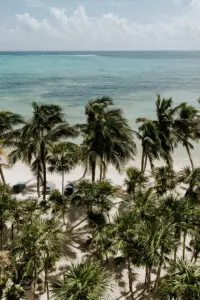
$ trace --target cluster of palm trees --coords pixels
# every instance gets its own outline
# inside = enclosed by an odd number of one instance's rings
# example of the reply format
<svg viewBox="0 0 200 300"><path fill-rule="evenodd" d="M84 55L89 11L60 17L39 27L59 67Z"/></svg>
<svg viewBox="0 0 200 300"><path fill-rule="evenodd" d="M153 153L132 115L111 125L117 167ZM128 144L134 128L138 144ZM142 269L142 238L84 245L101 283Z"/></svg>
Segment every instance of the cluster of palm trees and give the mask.
<svg viewBox="0 0 200 300"><path fill-rule="evenodd" d="M151 120L144 118L138 118L137 121L140 125L138 130L137 135L141 141L143 151L142 156L142 165L141 169L144 171L146 170L147 162L149 159L152 171L154 167L154 161L158 159L163 159L170 168L173 168L173 162L172 155L176 147L180 144L185 148L189 157L192 168L194 168L194 165L191 154L191 151L194 147L194 142L199 140L199 114L198 110L194 107L186 103L182 103L177 106L173 106L172 98L166 99L162 99L158 94L156 104L156 113L157 117L156 120Z"/></svg>
<svg viewBox="0 0 200 300"><path fill-rule="evenodd" d="M200 118L197 110L184 102L175 108L171 99L162 99L158 95L156 103L157 116L155 120L137 119L139 126L137 131L132 130L121 110L114 107L111 98L105 97L89 102L85 109L86 123L73 126L66 121L61 108L56 105L41 105L33 102L33 117L27 122L19 115L5 111L0 111L0 142L2 154L4 148L11 148L8 157L10 165L20 160L29 165L37 181L38 200L15 200L10 187L6 185L3 170L5 163L1 161L0 172L2 182L0 186L0 299L35 299L45 293L48 299L64 300L131 299L200 299L200 268L198 264L200 249L200 212L199 208L200 196L200 168L195 168L190 151L200 135ZM126 170L124 188L112 185L106 178L107 165L112 165L118 170L124 169L127 163L133 163L136 152L135 134L142 144L141 169L130 167ZM64 196L65 174L81 163L85 169L83 176L77 183L74 193L70 196ZM191 165L177 174L173 168L173 151L181 143L188 153ZM55 190L47 198L47 181L48 171L59 173L62 178L62 191ZM70 141L82 135L82 141L80 145ZM163 160L164 164L161 168L155 166L155 160ZM149 161L151 171L147 177L146 169ZM87 173L91 173L91 181L84 179Z"/></svg>

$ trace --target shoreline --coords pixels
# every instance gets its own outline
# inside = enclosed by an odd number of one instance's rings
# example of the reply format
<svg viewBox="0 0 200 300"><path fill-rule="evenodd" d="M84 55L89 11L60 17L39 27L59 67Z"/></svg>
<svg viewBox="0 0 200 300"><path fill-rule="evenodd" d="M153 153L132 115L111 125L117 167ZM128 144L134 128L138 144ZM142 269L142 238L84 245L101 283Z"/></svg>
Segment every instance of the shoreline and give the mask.
<svg viewBox="0 0 200 300"><path fill-rule="evenodd" d="M35 179L31 171L29 166L19 161L11 167L7 168L2 168L5 176L6 183L12 186L19 182L26 182L32 179L33 180ZM140 153L138 148L138 152L136 156L136 159L128 163L119 173L112 165L108 166L108 170L106 175L106 179L110 180L113 185L117 185L121 186L124 184L125 172L128 167L135 167L140 169L141 165L141 160L139 157ZM82 178L84 172L84 168L80 165L69 173L65 175L65 183L73 181L77 181ZM177 172L181 171L185 167L190 165L189 159L186 154L183 161L181 156L178 160L178 153L173 156L174 164L174 170ZM51 173L47 172L47 180L55 183L57 189L61 190L62 182L61 175L55 173ZM159 167L165 164L163 161L155 161L155 167ZM198 161L199 161L198 157L193 155L193 158L195 166L198 166ZM91 175L87 173L85 179L91 179ZM148 163L146 172L149 173L150 171L150 167ZM98 181L99 171L97 168L97 179ZM196 148L194 152L198 150Z"/></svg>

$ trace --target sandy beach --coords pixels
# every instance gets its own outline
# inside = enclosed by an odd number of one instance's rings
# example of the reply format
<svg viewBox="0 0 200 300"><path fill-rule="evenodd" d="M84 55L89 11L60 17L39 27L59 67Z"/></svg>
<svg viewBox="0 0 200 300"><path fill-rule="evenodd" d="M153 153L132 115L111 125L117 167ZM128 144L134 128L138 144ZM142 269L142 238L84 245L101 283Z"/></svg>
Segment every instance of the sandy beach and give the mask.
<svg viewBox="0 0 200 300"><path fill-rule="evenodd" d="M34 178L29 167L21 162L17 162L14 166L4 169L5 178L7 183L11 186L19 182L26 182ZM124 182L126 168L135 166L134 167L141 168L140 148L138 144L138 153L134 161L133 161L128 164L119 172L112 166L109 166L106 174L106 178L111 181L113 185L117 185L122 186ZM186 156L183 158L179 156L179 152L177 150L174 157L174 170L177 172L181 171L184 167L190 165L188 157ZM84 168L80 165L68 174L65 175L65 183L79 180L84 175ZM47 173L47 180L55 183L57 189L61 190L61 175L54 173L55 174ZM197 143L193 158L195 166L198 166L199 162L199 158L197 154L199 146ZM160 161L156 161L154 166L160 166L165 164ZM87 179L91 179L90 174L87 174L85 178ZM147 165L147 172L150 172L150 167L151 166ZM99 175L97 171L97 180Z"/></svg>

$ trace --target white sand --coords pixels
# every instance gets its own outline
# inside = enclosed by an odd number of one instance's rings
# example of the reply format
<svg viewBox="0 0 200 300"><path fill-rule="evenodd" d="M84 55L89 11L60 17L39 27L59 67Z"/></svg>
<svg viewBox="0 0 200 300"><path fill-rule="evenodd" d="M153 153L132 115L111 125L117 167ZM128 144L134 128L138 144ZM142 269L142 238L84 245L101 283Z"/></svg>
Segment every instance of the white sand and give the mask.
<svg viewBox="0 0 200 300"><path fill-rule="evenodd" d="M7 183L11 185L11 186L19 182L26 182L34 178L31 172L29 167L25 165L18 161L12 168L4 169L4 173L5 177ZM109 165L108 170L106 177L115 185L123 185L125 174L126 166L120 173L113 167ZM65 175L65 184L69 181L74 181L78 180L83 176L84 170L81 166L79 166L68 174ZM55 183L57 189L61 190L61 176L58 174L47 174L47 180ZM175 171L179 171L183 169L184 166L190 166L189 161L187 157L183 160L178 160L174 161L175 165L174 167ZM137 159L128 165L140 168L141 162L139 158L135 158ZM156 162L154 166L158 166L162 165L162 162ZM85 179L89 179L92 177L88 174ZM197 157L194 161L197 166L198 161ZM98 180L99 173L97 168L97 173L96 175ZM147 165L147 171L151 168Z"/></svg>

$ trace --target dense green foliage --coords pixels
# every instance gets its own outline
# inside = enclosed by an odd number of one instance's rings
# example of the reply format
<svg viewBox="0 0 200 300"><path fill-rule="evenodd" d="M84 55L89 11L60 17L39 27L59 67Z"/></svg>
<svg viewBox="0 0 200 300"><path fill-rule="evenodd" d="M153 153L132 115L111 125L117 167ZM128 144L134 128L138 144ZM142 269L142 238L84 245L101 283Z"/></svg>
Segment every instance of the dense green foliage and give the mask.
<svg viewBox="0 0 200 300"><path fill-rule="evenodd" d="M32 300L46 293L47 299L64 300L79 300L124 299L160 299L195 300L200 299L200 272L199 267L200 245L200 187L199 183L200 168L194 164L191 151L194 147L194 142L199 140L200 117L197 109L185 103L173 107L172 99L162 99L158 94L156 102L156 119L137 118L138 130L132 130L122 111L114 107L112 99L105 97L89 102L85 109L86 117L86 124L71 125L66 121L61 107L54 105L42 105L33 103L33 114L31 120L25 122L22 117L10 112L0 111L0 154L4 153L3 148L10 147L9 162L14 165L18 159L29 165L37 182L38 200L20 200L13 195L10 187L6 185L3 171L4 163L0 164L0 173L2 181L0 185L0 299L15 300L25 299ZM91 174L91 181L83 178L74 182L72 195L64 196L65 175L81 163L85 167L84 177ZM175 172L173 162L173 152L179 144L187 150L191 167L184 167L179 173ZM124 187L113 186L112 179L106 180L106 170L111 164L119 171L125 171ZM48 171L62 175L62 190L53 190L47 198L47 187ZM136 154L135 134L141 144L141 169L134 167L134 158ZM67 139L75 138L82 135L81 145L76 144ZM126 169L126 163L133 166ZM100 175L96 181L98 169ZM157 164L162 161L162 166Z"/></svg>

